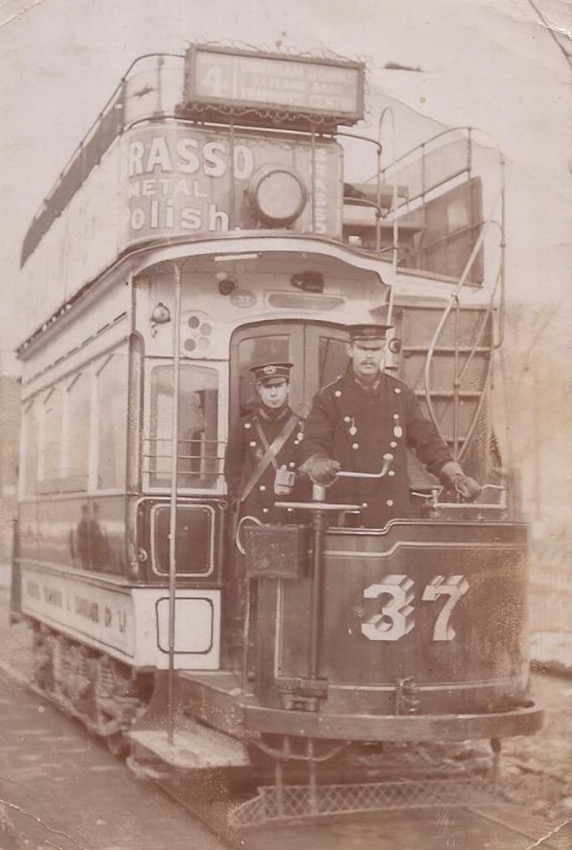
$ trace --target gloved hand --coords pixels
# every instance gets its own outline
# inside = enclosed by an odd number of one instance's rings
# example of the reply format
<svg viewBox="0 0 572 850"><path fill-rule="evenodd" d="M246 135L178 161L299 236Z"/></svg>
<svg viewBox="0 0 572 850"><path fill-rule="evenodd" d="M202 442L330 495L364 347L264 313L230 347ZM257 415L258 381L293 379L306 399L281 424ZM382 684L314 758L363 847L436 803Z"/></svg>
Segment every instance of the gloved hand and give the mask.
<svg viewBox="0 0 572 850"><path fill-rule="evenodd" d="M461 467L458 463L452 461L445 464L440 471L440 476L446 486L450 486L465 501L472 502L480 495L482 488L474 479L464 473Z"/></svg>
<svg viewBox="0 0 572 850"><path fill-rule="evenodd" d="M340 468L340 463L330 458L318 456L313 456L304 462L299 470L308 474L313 483L327 487L333 484L337 478L337 473Z"/></svg>
<svg viewBox="0 0 572 850"><path fill-rule="evenodd" d="M455 490L461 497L464 501L471 502L475 501L481 493L482 488L476 480L469 476L463 474L463 475L457 477L454 483Z"/></svg>

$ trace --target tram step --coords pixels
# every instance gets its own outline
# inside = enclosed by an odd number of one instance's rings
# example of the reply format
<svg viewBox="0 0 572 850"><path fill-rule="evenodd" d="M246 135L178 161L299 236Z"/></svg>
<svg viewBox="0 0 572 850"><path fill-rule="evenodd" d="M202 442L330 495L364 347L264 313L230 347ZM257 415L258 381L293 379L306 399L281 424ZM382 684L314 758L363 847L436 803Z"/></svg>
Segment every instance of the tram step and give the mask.
<svg viewBox="0 0 572 850"><path fill-rule="evenodd" d="M185 719L183 729L174 729L173 740L170 742L166 728L148 729L133 731L129 734L135 758L139 761L159 761L173 768L180 769L193 769L248 766L250 762L246 746L227 735L213 730Z"/></svg>

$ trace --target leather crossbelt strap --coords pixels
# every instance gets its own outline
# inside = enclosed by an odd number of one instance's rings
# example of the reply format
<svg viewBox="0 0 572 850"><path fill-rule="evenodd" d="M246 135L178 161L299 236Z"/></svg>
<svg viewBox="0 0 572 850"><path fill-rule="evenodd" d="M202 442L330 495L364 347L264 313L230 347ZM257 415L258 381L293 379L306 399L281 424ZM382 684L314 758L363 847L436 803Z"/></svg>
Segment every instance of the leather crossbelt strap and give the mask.
<svg viewBox="0 0 572 850"><path fill-rule="evenodd" d="M266 451L257 463L245 485L239 498L240 502L244 502L271 463L277 470L278 468L276 457L287 441L297 426L298 422L298 418L292 413L283 429L270 445L260 426L258 419L255 420L255 427Z"/></svg>

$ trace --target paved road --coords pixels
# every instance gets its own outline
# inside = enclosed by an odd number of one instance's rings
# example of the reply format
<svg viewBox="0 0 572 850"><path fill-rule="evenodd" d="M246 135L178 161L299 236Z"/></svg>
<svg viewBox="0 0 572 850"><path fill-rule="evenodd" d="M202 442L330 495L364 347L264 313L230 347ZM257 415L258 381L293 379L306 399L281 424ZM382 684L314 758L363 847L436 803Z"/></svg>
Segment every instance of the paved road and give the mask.
<svg viewBox="0 0 572 850"><path fill-rule="evenodd" d="M151 786L134 778L123 763L111 756L105 748L78 724L60 713L3 670L0 670L0 824L9 820L10 826L0 830L0 850L60 848L64 850L201 850L222 850L223 845L190 819L184 811Z"/></svg>

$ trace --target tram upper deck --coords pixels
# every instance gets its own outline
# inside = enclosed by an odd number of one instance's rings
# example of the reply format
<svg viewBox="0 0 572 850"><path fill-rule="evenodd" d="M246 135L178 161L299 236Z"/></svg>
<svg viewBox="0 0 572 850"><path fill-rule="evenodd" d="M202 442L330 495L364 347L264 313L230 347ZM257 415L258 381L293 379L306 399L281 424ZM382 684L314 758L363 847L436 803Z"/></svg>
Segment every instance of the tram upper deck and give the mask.
<svg viewBox="0 0 572 850"><path fill-rule="evenodd" d="M157 248L170 248L165 257L267 249L263 238L281 235L294 241L286 250L303 253L312 239L318 252L328 254L334 245L345 246L348 262L360 266L360 257L377 258L379 276L407 293L432 295L433 284L438 280L446 297L464 280L463 297L482 303L487 284L483 255L486 216L472 132L445 133L423 145L414 155L391 164L378 139L339 129L363 119L364 67L358 63L227 52L193 45L185 56L151 55L135 61L62 172L31 223L24 240L21 257L23 285L30 295L30 340L95 283L139 273L150 262L157 262ZM247 235L261 244L238 245Z"/></svg>

